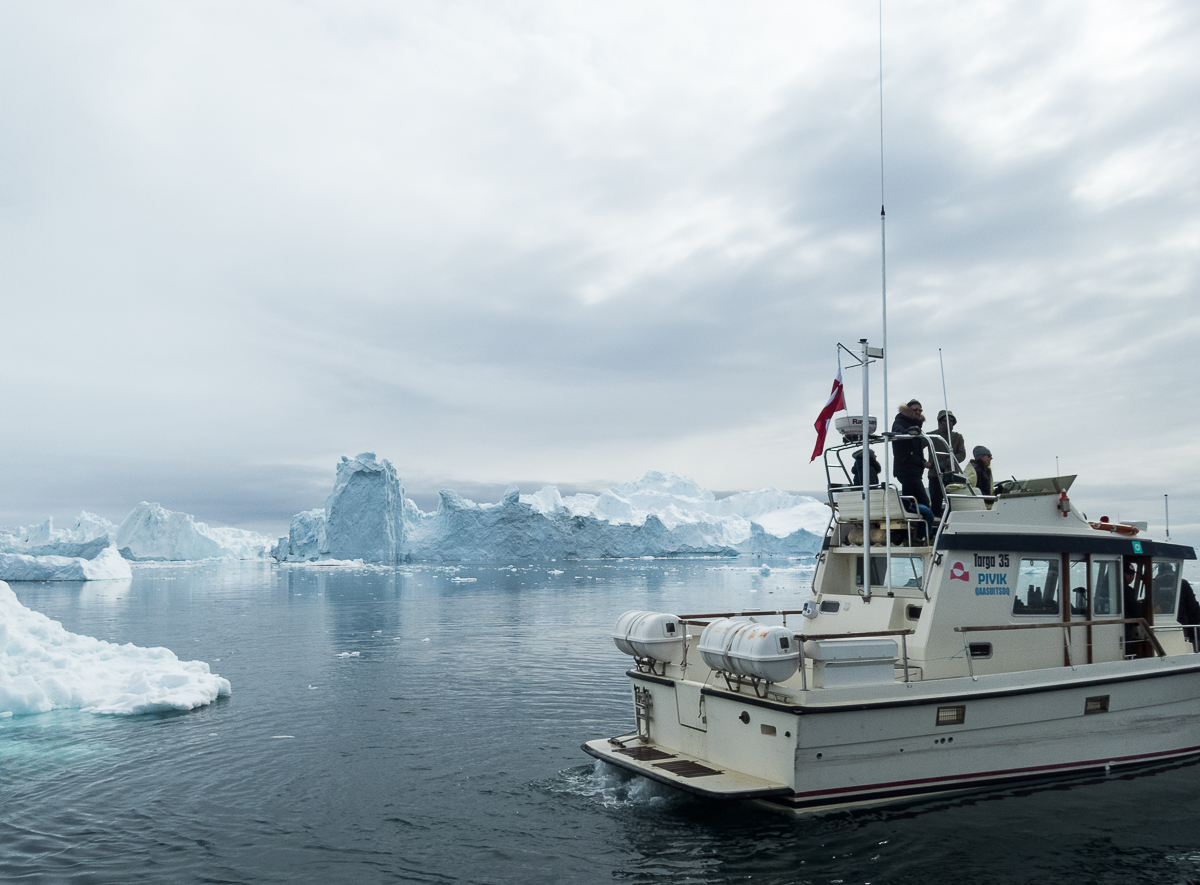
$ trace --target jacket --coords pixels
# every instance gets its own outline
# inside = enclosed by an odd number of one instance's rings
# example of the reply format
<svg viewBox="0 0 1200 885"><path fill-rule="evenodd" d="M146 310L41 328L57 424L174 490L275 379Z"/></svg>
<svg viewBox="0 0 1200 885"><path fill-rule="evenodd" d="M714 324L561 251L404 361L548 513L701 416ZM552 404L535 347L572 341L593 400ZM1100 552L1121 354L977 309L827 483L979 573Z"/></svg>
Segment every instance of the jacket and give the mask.
<svg viewBox="0 0 1200 885"><path fill-rule="evenodd" d="M966 478L969 485L979 489L983 494L988 495L994 494L993 474L991 466L985 467L973 459L966 465Z"/></svg>
<svg viewBox="0 0 1200 885"><path fill-rule="evenodd" d="M894 440L892 443L894 467L894 475L899 478L904 477L920 477L925 468L925 457L926 443L920 438ZM919 416L906 404L901 404L891 429L893 434L907 436L913 428L919 429L924 421L923 417Z"/></svg>
<svg viewBox="0 0 1200 885"><path fill-rule="evenodd" d="M948 455L952 452L959 465L963 466L967 460L966 455L965 442L961 433L951 430L949 444L940 433L940 425L938 430L930 434L934 450L940 454L937 461L942 473L952 472L953 465ZM929 471L929 476L933 477L935 471L932 466Z"/></svg>

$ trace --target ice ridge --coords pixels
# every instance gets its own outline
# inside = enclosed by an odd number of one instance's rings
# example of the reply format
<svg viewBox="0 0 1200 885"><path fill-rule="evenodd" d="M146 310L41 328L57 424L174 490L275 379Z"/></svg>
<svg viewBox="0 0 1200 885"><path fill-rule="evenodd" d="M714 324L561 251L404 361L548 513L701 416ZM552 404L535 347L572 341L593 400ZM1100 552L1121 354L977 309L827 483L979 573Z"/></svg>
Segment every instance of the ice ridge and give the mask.
<svg viewBox="0 0 1200 885"><path fill-rule="evenodd" d="M529 559L612 558L697 554L730 555L749 553L800 555L816 551L828 519L828 508L813 499L769 488L720 498L694 481L676 474L654 471L596 495L580 494L564 498L555 486L546 487L526 496L511 486L498 504L478 504L451 490L442 490L435 512L424 513L405 497L391 464L367 453L339 463L337 482L324 510L319 508L294 515L288 535L280 539L273 553L281 561L310 561L324 558L388 563L399 559L461 561L503 558Z"/></svg>

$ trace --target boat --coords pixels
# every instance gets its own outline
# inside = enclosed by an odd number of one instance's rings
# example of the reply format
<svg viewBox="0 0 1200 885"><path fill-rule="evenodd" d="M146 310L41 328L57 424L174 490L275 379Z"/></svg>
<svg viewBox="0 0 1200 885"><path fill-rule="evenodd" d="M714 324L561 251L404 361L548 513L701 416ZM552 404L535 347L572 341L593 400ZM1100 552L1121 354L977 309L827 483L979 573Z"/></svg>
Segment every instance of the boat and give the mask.
<svg viewBox="0 0 1200 885"><path fill-rule="evenodd" d="M990 496L966 485L956 461L939 477L947 508L932 530L915 505L887 482L865 489L853 480L853 453L896 440L859 418L839 423L844 439L824 452L831 517L816 563L810 599L798 610L700 613L626 612L616 624L615 645L628 655L635 728L625 734L586 741L584 752L626 771L711 800L753 800L800 814L865 807L1028 780L1157 763L1200 754L1200 662L1194 625L1180 621L1183 562L1197 558L1193 548L1151 536L1137 526L1089 519L1069 497L1074 475L1001 482Z"/></svg>

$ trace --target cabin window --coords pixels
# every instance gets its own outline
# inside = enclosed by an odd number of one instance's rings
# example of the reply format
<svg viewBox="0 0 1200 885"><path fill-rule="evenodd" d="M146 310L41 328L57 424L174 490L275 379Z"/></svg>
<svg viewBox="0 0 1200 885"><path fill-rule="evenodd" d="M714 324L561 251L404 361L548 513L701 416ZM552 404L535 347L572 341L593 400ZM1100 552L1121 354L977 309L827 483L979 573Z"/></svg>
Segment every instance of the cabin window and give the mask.
<svg viewBox="0 0 1200 885"><path fill-rule="evenodd" d="M917 605L908 605L906 608L906 617L910 620L917 621L920 617L923 606Z"/></svg>
<svg viewBox="0 0 1200 885"><path fill-rule="evenodd" d="M1071 559L1068 583L1070 591L1071 616L1086 618L1088 614L1087 564L1085 559Z"/></svg>
<svg viewBox="0 0 1200 885"><path fill-rule="evenodd" d="M919 557L895 556L891 558L892 565L891 586L899 588L917 588L922 586L924 561ZM871 555L871 576L872 586L887 586L887 557ZM856 557L856 586L862 586L862 557Z"/></svg>
<svg viewBox="0 0 1200 885"><path fill-rule="evenodd" d="M840 601L834 600L821 601L819 608L820 612L824 614L834 614L839 612L841 607Z"/></svg>
<svg viewBox="0 0 1200 885"><path fill-rule="evenodd" d="M1120 590L1118 562L1111 560L1093 559L1093 613L1097 616L1120 616L1122 597Z"/></svg>
<svg viewBox="0 0 1200 885"><path fill-rule="evenodd" d="M968 647L970 655L972 659L990 659L992 656L992 643L970 643Z"/></svg>
<svg viewBox="0 0 1200 885"><path fill-rule="evenodd" d="M1154 614L1174 614L1179 583L1179 563L1170 561L1155 561L1152 566L1153 610Z"/></svg>
<svg viewBox="0 0 1200 885"><path fill-rule="evenodd" d="M1058 558L1021 558L1014 595L1012 614L1017 615L1060 615L1060 610L1058 590L1060 566Z"/></svg>

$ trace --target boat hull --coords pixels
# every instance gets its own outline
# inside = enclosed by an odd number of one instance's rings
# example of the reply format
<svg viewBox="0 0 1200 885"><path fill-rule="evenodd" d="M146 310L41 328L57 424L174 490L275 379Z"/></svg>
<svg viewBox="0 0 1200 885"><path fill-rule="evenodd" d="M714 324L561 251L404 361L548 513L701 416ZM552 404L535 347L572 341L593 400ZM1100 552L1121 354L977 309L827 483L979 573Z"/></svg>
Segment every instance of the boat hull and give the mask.
<svg viewBox="0 0 1200 885"><path fill-rule="evenodd" d="M710 768L711 775L683 765L687 778L630 757L605 741L590 742L584 750L631 771L708 798L764 798L790 809L816 811L877 804L937 793L1156 762L1200 754L1200 662L1189 656L1084 666L1073 670L987 676L888 686L888 693L868 699L860 692L804 691L796 704L684 682L629 673L639 690L652 694L647 740L623 738L625 747L644 747ZM701 717L683 714L693 697L701 698Z"/></svg>

